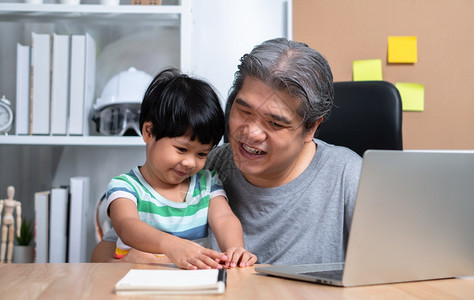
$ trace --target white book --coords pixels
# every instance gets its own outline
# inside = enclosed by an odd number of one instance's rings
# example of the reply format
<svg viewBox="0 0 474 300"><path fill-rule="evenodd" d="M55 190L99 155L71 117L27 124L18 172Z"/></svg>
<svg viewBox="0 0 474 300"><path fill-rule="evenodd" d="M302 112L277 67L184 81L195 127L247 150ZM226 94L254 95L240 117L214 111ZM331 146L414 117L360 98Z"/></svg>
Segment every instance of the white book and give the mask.
<svg viewBox="0 0 474 300"><path fill-rule="evenodd" d="M68 188L64 187L52 188L50 196L50 216L49 261L51 263L65 263L67 260L67 237L68 215L68 203L69 193Z"/></svg>
<svg viewBox="0 0 474 300"><path fill-rule="evenodd" d="M68 262L73 263L88 261L86 254L88 214L90 194L90 181L89 177L83 177L78 176L70 178L70 204L69 233Z"/></svg>
<svg viewBox="0 0 474 300"><path fill-rule="evenodd" d="M84 91L84 103L83 126L83 134L87 136L90 135L90 130L92 121L91 119L91 115L95 99L95 83L96 61L96 44L94 39L90 35L86 33L85 36L86 41L85 45L86 49L85 56L85 68Z"/></svg>
<svg viewBox="0 0 474 300"><path fill-rule="evenodd" d="M71 43L71 57L70 98L69 135L90 135L91 111L93 106L95 93L95 80L96 58L96 47L94 39L88 34L83 35L73 35Z"/></svg>
<svg viewBox="0 0 474 300"><path fill-rule="evenodd" d="M15 121L16 135L29 135L29 121L30 85L30 69L31 67L30 46L26 45L22 45L18 43L17 46L17 58L16 91L16 104Z"/></svg>
<svg viewBox="0 0 474 300"><path fill-rule="evenodd" d="M67 123L69 92L69 35L63 35L53 34L52 41L53 46L52 51L52 65L51 98L51 135L67 135Z"/></svg>
<svg viewBox="0 0 474 300"><path fill-rule="evenodd" d="M35 243L35 263L48 263L49 261L48 256L49 258L49 209L50 191L44 191L35 193L34 197L35 201Z"/></svg>
<svg viewBox="0 0 474 300"><path fill-rule="evenodd" d="M84 104L84 91L85 69L85 35L71 35L71 54L70 77L69 118L68 131L69 135L83 135Z"/></svg>
<svg viewBox="0 0 474 300"><path fill-rule="evenodd" d="M115 290L117 294L172 294L221 294L225 292L226 282L226 272L224 269L190 270L161 270L139 269L131 269L121 280L116 283Z"/></svg>
<svg viewBox="0 0 474 300"><path fill-rule="evenodd" d="M32 71L31 108L31 134L46 135L50 134L50 71L51 49L51 41L50 34L39 34L32 32Z"/></svg>

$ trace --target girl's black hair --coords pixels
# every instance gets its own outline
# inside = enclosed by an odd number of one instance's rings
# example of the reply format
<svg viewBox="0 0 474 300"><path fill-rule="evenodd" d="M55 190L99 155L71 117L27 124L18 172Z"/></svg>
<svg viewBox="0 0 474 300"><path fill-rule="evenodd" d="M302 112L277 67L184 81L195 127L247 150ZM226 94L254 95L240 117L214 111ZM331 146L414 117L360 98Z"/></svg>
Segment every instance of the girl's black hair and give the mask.
<svg viewBox="0 0 474 300"><path fill-rule="evenodd" d="M141 107L139 122L142 130L145 122L151 121L153 125L152 132L156 140L166 137L175 137L190 134L192 141L197 137L200 143L217 145L223 135L225 126L225 118L217 95L211 86L203 80L193 78L181 73L178 69L172 68L160 72L153 80L145 93Z"/></svg>

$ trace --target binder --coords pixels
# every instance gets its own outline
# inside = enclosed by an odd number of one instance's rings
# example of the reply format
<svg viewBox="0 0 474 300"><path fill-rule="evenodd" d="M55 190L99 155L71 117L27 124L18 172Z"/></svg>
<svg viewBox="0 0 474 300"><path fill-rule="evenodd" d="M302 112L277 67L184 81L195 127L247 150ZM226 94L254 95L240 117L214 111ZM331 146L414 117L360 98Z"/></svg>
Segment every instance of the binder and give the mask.
<svg viewBox="0 0 474 300"><path fill-rule="evenodd" d="M90 193L89 195L90 187L90 181L89 177L76 176L70 178L70 210L69 217L69 244L68 263L86 262L88 260L86 255L87 233L87 224L93 222L89 222L88 214Z"/></svg>
<svg viewBox="0 0 474 300"><path fill-rule="evenodd" d="M72 35L71 46L71 65L70 88L69 135L89 135L90 126L89 121L90 112L93 105L95 89L95 67L96 63L95 48L95 40L88 34L83 35Z"/></svg>
<svg viewBox="0 0 474 300"><path fill-rule="evenodd" d="M68 125L69 135L82 135L82 129L83 111L85 64L85 35L71 35L71 52L70 81L69 126Z"/></svg>
<svg viewBox="0 0 474 300"><path fill-rule="evenodd" d="M34 32L32 34L32 73L31 108L31 133L34 135L48 135L50 132L50 72L51 50L51 41L50 34L38 34Z"/></svg>
<svg viewBox="0 0 474 300"><path fill-rule="evenodd" d="M63 263L67 262L67 252L68 214L69 190L65 187L60 187L58 188L52 188L50 196L50 223L49 254L49 263Z"/></svg>
<svg viewBox="0 0 474 300"><path fill-rule="evenodd" d="M35 205L35 248L36 254L35 263L49 263L49 212L50 190L46 191L38 192L34 193Z"/></svg>
<svg viewBox="0 0 474 300"><path fill-rule="evenodd" d="M63 35L53 34L52 41L53 48L52 49L52 70L51 93L51 135L67 135L67 124L69 92L69 39L70 41L69 35Z"/></svg>
<svg viewBox="0 0 474 300"><path fill-rule="evenodd" d="M29 115L30 93L30 69L31 67L30 46L26 45L22 45L18 43L17 46L17 63L16 86L16 104L15 121L16 135L29 135Z"/></svg>
<svg viewBox="0 0 474 300"><path fill-rule="evenodd" d="M87 32L85 35L86 44L85 45L86 49L85 62L85 71L84 94L84 102L83 125L83 134L87 136L90 135L90 130L92 122L91 117L91 113L93 108L95 97L95 82L96 60L96 44L94 39Z"/></svg>

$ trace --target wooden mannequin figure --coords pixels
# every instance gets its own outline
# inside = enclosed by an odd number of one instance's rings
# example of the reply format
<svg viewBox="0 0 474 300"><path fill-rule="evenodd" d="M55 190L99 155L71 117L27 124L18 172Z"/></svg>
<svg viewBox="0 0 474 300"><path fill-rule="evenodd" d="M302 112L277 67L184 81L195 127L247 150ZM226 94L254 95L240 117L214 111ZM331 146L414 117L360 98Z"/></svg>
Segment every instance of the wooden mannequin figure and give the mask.
<svg viewBox="0 0 474 300"><path fill-rule="evenodd" d="M2 227L2 240L0 256L0 263L4 263L5 259L5 254L7 247L7 240L8 242L8 248L6 260L7 263L11 263L12 259L13 244L14 238L15 218L14 220L13 214L16 208L16 224L17 228L16 235L19 236L20 234L21 220L21 204L19 201L12 199L14 198L15 190L13 186L9 186L7 189L7 193L8 199L0 200L0 222L1 220L2 213L4 209L4 213Z"/></svg>

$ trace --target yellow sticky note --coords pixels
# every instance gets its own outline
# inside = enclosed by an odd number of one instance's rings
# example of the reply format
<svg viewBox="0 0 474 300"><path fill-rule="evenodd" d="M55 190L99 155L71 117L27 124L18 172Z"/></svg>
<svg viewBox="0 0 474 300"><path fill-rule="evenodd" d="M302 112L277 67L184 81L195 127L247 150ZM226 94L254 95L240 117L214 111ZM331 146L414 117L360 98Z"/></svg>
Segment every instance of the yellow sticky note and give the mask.
<svg viewBox="0 0 474 300"><path fill-rule="evenodd" d="M388 39L388 63L417 63L417 36L389 36Z"/></svg>
<svg viewBox="0 0 474 300"><path fill-rule="evenodd" d="M424 87L422 84L412 83L401 83L399 82L395 84L401 96L402 101L402 105L403 111L424 111Z"/></svg>
<svg viewBox="0 0 474 300"><path fill-rule="evenodd" d="M353 80L356 81L381 80L382 80L382 59L369 59L367 60L355 60L353 63Z"/></svg>

